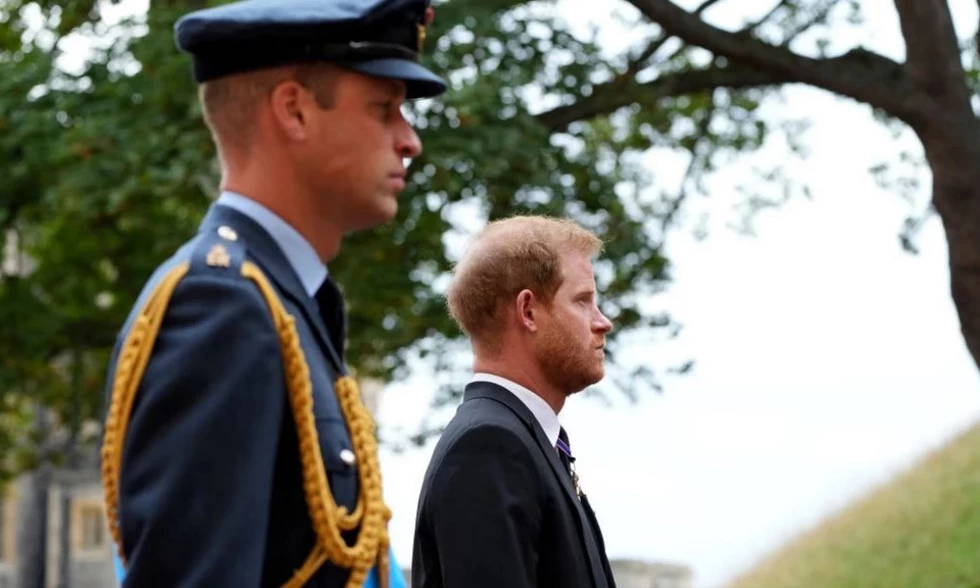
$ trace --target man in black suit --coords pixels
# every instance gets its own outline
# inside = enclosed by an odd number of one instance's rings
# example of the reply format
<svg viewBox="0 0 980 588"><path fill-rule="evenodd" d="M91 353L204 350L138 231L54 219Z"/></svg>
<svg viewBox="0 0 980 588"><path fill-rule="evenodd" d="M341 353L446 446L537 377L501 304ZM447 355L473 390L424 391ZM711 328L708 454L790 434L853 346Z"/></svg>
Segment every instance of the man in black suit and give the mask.
<svg viewBox="0 0 980 588"><path fill-rule="evenodd" d="M489 224L458 265L447 297L451 314L472 341L475 375L465 389L464 400L439 440L424 479L418 509L412 567L412 588L615 588L598 523L575 474L571 446L557 417L567 397L601 380L604 374L604 342L612 326L597 306L592 260L602 245L596 236L570 221L538 217L517 217Z"/></svg>

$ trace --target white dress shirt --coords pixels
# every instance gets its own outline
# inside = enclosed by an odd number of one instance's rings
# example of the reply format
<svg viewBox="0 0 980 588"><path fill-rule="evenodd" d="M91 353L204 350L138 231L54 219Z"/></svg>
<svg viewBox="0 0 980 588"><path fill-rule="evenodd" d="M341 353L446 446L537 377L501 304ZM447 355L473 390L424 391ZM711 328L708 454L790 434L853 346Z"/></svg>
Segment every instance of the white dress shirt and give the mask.
<svg viewBox="0 0 980 588"><path fill-rule="evenodd" d="M493 383L503 387L515 395L532 413L542 428L552 447L556 446L561 426L556 414L543 398L530 390L506 378L486 373L475 373L470 381L475 382L480 381Z"/></svg>

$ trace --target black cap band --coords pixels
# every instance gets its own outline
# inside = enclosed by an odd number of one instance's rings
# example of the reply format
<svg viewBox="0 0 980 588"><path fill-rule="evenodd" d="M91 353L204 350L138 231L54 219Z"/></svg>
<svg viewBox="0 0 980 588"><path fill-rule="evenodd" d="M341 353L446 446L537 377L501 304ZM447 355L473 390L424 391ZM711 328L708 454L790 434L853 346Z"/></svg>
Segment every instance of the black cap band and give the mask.
<svg viewBox="0 0 980 588"><path fill-rule="evenodd" d="M418 54L400 45L375 42L351 42L343 44L311 43L302 44L292 43L279 45L264 43L254 43L247 46L221 45L210 50L202 49L192 56L194 78L199 83L225 76L279 66L293 64L321 62L331 62L341 64L377 59L392 58L418 62Z"/></svg>

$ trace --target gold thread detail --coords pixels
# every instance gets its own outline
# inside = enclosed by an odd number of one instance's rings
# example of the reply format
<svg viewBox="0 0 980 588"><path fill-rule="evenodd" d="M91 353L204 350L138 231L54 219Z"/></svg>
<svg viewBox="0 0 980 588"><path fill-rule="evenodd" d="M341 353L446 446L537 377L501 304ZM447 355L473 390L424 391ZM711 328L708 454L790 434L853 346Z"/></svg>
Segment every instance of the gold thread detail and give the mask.
<svg viewBox="0 0 980 588"><path fill-rule="evenodd" d="M381 587L387 588L389 583L389 538L387 528L392 513L384 502L374 421L362 401L356 381L351 376L342 376L335 383L335 392L347 423L358 468L359 494L354 512L337 505L329 486L313 414L312 385L293 317L289 314L257 265L245 260L241 269L242 276L253 281L258 287L270 309L280 343L285 370L287 392L298 435L304 494L317 541L304 563L282 588L300 588L326 561L351 571L345 588L357 588L364 585L372 566L376 565ZM108 525L120 558L125 565L119 526L118 498L122 451L133 402L172 294L190 267L186 262L171 269L162 279L135 320L122 345L113 382L102 447L102 478ZM355 545L348 545L340 533L360 527Z"/></svg>

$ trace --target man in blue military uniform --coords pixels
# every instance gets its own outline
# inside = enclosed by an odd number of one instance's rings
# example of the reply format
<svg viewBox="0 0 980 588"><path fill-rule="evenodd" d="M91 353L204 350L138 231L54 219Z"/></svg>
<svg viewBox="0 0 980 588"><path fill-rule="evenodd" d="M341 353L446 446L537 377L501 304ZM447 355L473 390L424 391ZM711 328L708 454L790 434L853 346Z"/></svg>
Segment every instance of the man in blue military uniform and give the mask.
<svg viewBox="0 0 980 588"><path fill-rule="evenodd" d="M391 221L397 210L397 196L405 186L405 160L420 155L421 142L400 111L404 100L436 96L445 90L444 81L417 63L432 12L427 0L247 0L187 14L175 24L177 46L191 56L205 119L215 141L222 168L222 192L193 237L152 275L123 329L111 363L102 468L107 514L125 572L125 587L361 586L372 573L385 586L390 566L387 522L391 515L383 501L373 424L344 365L345 315L341 294L326 266L339 252L343 234Z"/></svg>

